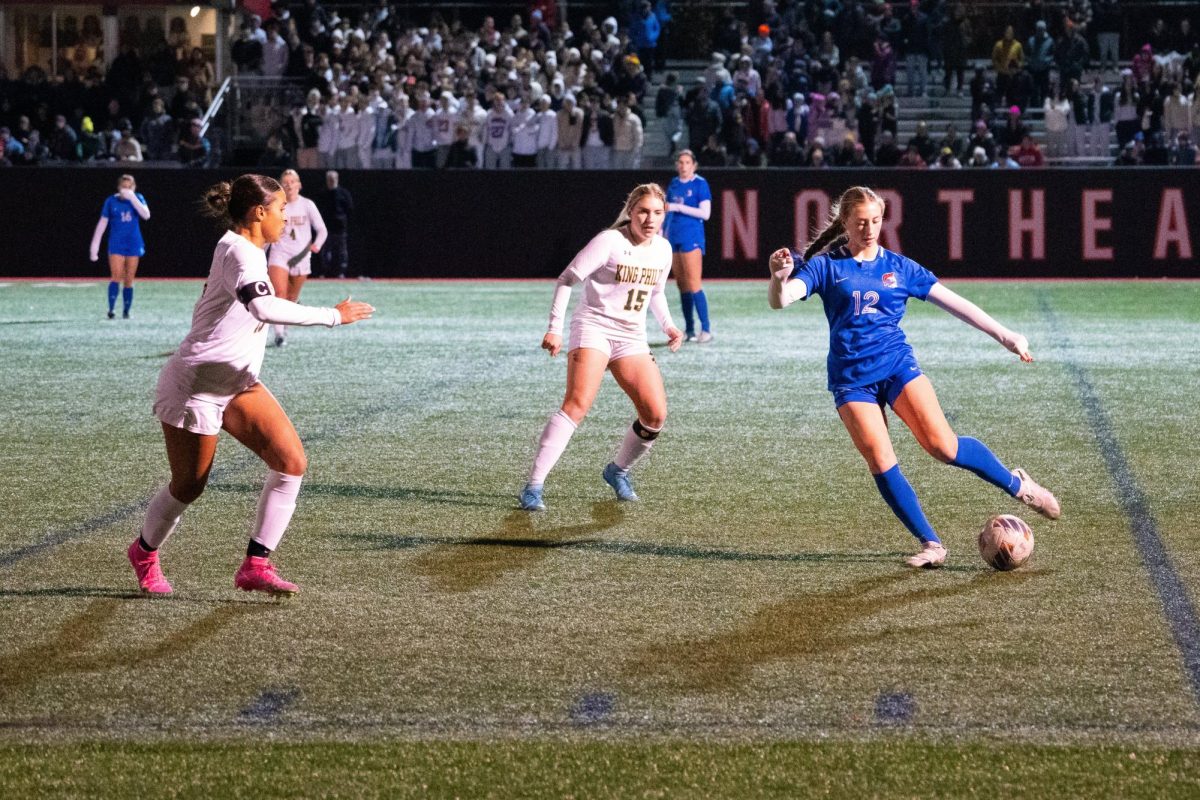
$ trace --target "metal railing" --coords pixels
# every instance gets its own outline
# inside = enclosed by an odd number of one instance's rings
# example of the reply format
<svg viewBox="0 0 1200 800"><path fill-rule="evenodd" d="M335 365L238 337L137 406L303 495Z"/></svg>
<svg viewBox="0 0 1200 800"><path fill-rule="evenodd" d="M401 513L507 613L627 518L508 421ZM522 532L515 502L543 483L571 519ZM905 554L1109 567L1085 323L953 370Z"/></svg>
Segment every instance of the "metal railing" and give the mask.
<svg viewBox="0 0 1200 800"><path fill-rule="evenodd" d="M201 120L201 127L200 136L202 137L206 135L213 120L220 112L229 93L232 83L232 78L226 78L222 83Z"/></svg>

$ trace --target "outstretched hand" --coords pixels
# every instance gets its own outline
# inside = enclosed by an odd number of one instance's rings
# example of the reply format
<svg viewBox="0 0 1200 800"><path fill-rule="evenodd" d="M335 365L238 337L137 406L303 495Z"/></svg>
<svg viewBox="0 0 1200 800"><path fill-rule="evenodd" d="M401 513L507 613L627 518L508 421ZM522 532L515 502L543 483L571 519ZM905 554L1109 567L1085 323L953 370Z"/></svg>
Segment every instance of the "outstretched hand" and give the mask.
<svg viewBox="0 0 1200 800"><path fill-rule="evenodd" d="M667 329L666 333L668 337L668 347L671 352L677 352L680 348L684 340L684 333L679 329L673 326Z"/></svg>
<svg viewBox="0 0 1200 800"><path fill-rule="evenodd" d="M347 299L336 305L335 308L339 311L343 325L371 318L375 309L370 304L358 301L353 301L348 295Z"/></svg>
<svg viewBox="0 0 1200 800"><path fill-rule="evenodd" d="M1029 350L1029 343L1025 336L1018 334L1014 334L1012 341L1005 343L1009 350L1019 356L1022 362L1029 363L1035 361Z"/></svg>
<svg viewBox="0 0 1200 800"><path fill-rule="evenodd" d="M548 332L544 337L541 344L541 348L548 351L550 356L554 357L560 352L562 344L562 335Z"/></svg>
<svg viewBox="0 0 1200 800"><path fill-rule="evenodd" d="M789 277L794 269L794 262L790 249L786 248L781 248L771 254L769 261L769 268L773 279L783 281Z"/></svg>

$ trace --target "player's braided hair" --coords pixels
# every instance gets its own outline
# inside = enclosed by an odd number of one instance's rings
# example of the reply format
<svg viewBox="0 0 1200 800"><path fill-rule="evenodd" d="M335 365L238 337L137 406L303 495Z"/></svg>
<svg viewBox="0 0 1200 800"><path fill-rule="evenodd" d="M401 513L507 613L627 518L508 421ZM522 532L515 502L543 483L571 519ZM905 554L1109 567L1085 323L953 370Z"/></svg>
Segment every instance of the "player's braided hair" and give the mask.
<svg viewBox="0 0 1200 800"><path fill-rule="evenodd" d="M803 257L805 261L824 251L845 236L844 218L857 206L866 202L878 203L881 213L885 212L885 202L873 189L863 186L855 186L846 190L831 208L829 217L825 225L804 250Z"/></svg>
<svg viewBox="0 0 1200 800"><path fill-rule="evenodd" d="M204 199L204 212L229 226L243 222L252 210L257 206L270 204L274 195L283 189L275 179L263 175L247 174L241 176L232 182L223 182L213 185L206 191Z"/></svg>
<svg viewBox="0 0 1200 800"><path fill-rule="evenodd" d="M632 210L642 198L648 195L652 195L666 205L666 198L665 193L661 186L656 183L647 183L635 187L628 196L621 212L609 229L616 229L630 222Z"/></svg>

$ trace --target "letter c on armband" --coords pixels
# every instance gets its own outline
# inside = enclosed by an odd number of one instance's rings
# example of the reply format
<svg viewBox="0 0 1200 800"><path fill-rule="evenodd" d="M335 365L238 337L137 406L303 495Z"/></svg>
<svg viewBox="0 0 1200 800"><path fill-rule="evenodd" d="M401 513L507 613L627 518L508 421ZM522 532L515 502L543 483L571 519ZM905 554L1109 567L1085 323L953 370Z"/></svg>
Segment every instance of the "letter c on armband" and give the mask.
<svg viewBox="0 0 1200 800"><path fill-rule="evenodd" d="M269 283L265 281L257 281L242 286L237 290L236 294L239 301L248 308L249 304L258 297L269 296L273 294Z"/></svg>

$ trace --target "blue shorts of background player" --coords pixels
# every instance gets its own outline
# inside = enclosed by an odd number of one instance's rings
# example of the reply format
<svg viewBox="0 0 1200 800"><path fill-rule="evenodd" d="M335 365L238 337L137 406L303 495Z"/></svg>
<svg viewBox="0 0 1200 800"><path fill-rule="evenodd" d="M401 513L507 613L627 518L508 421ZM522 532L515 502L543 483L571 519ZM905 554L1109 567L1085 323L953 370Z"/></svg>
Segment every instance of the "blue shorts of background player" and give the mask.
<svg viewBox="0 0 1200 800"><path fill-rule="evenodd" d="M674 241L670 241L673 253L689 253L699 249L701 256L706 254L705 241L686 240L681 242Z"/></svg>
<svg viewBox="0 0 1200 800"><path fill-rule="evenodd" d="M861 386L836 388L833 393L836 409L849 402L862 402L875 403L881 406L893 406L906 385L923 374L914 357L905 358L892 374L882 380Z"/></svg>

